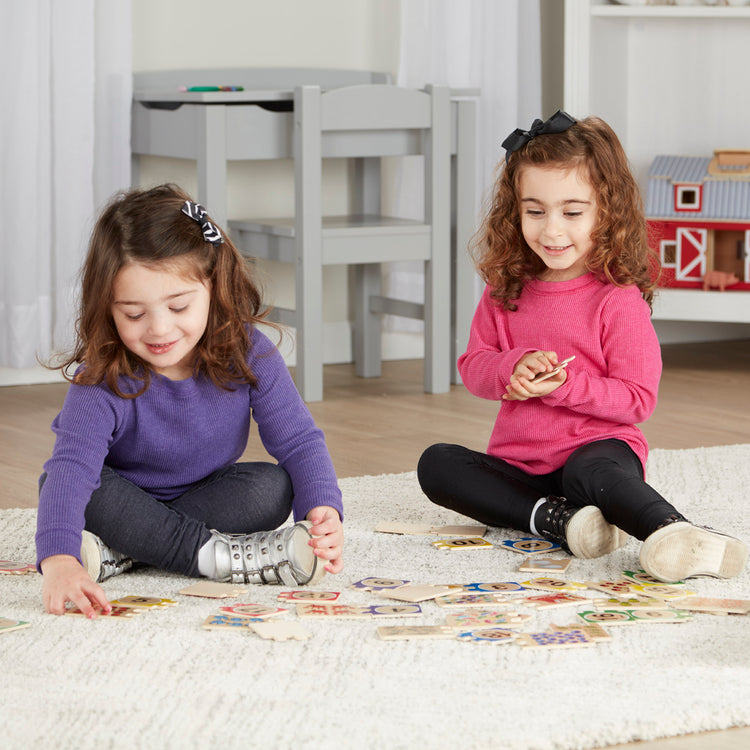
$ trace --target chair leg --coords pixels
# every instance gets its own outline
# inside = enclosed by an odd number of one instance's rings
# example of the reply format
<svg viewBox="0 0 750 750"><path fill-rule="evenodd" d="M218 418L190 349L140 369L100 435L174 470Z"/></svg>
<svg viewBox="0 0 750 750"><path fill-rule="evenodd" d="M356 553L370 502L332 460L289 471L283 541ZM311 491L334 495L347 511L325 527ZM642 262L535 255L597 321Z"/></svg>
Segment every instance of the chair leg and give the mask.
<svg viewBox="0 0 750 750"><path fill-rule="evenodd" d="M381 270L379 264L362 264L355 266L355 308L354 353L356 374L361 377L379 377L382 371L381 362L381 316L370 311L370 296L379 296L381 291Z"/></svg>

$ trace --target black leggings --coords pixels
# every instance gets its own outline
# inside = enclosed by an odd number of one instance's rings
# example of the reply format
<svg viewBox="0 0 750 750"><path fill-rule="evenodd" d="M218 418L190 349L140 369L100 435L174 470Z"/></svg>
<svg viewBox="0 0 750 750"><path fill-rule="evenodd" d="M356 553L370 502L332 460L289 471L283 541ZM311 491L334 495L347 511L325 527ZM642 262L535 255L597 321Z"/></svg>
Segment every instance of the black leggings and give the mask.
<svg viewBox="0 0 750 750"><path fill-rule="evenodd" d="M531 475L498 458L457 445L437 444L430 447L422 454L418 467L418 477L422 490L432 502L477 520L489 526L506 527L529 532L531 511L539 499L551 495L562 496L577 506L594 505L599 507L605 519L637 539L643 540L677 510L644 481L642 466L634 451L624 441L609 439L587 444L573 452L563 467L549 474Z"/></svg>

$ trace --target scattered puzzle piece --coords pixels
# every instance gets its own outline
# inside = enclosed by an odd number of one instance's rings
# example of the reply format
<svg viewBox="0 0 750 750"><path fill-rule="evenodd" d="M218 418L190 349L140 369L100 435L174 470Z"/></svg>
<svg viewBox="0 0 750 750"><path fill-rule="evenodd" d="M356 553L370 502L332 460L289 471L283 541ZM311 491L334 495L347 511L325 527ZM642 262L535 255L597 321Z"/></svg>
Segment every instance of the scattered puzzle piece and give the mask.
<svg viewBox="0 0 750 750"><path fill-rule="evenodd" d="M130 595L110 601L111 604L122 607L129 607L143 611L165 607L177 606L178 602L170 599Z"/></svg>
<svg viewBox="0 0 750 750"><path fill-rule="evenodd" d="M370 605L363 608L373 617L392 617L396 616L401 617L417 616L421 615L422 610L419 604L404 604L400 605Z"/></svg>
<svg viewBox="0 0 750 750"><path fill-rule="evenodd" d="M632 588L635 593L648 597L652 597L664 600L679 600L688 597L696 596L696 592L670 584L635 584Z"/></svg>
<svg viewBox="0 0 750 750"><path fill-rule="evenodd" d="M248 603L246 604L240 604L229 606L219 607L220 611L231 614L244 617L249 617L263 619L278 616L288 611L285 609L256 604Z"/></svg>
<svg viewBox="0 0 750 750"><path fill-rule="evenodd" d="M25 563L6 560L0 560L0 574L22 575L30 573L36 572L36 567L32 564Z"/></svg>
<svg viewBox="0 0 750 750"><path fill-rule="evenodd" d="M375 591L398 588L411 582L407 580L389 579L383 578L369 577L351 584L350 588L368 591Z"/></svg>
<svg viewBox="0 0 750 750"><path fill-rule="evenodd" d="M612 637L600 623L591 623L580 625L576 624L560 626L561 625L552 625L549 630L563 632L573 630L581 630L591 639L598 642L612 641Z"/></svg>
<svg viewBox="0 0 750 750"><path fill-rule="evenodd" d="M296 640L300 641L307 640L313 635L299 623L294 621L272 621L252 622L251 625L253 631L262 638L269 640L280 641Z"/></svg>
<svg viewBox="0 0 750 750"><path fill-rule="evenodd" d="M550 578L537 578L529 581L525 581L521 584L529 589L534 589L546 591L562 592L566 592L570 593L585 590L588 585L576 582Z"/></svg>
<svg viewBox="0 0 750 750"><path fill-rule="evenodd" d="M94 607L98 618L109 618L130 619L142 612L136 608L119 606L114 605L110 612L105 612L99 607ZM72 606L63 614L74 616L85 617L84 613L76 606Z"/></svg>
<svg viewBox="0 0 750 750"><path fill-rule="evenodd" d="M372 617L366 606L344 605L326 602L322 603L302 602L296 604L297 615L301 617L335 618L346 619L362 619Z"/></svg>
<svg viewBox="0 0 750 750"><path fill-rule="evenodd" d="M591 589L603 592L618 598L631 598L633 595L633 582L625 580L611 581L603 580L605 581L587 582L587 587Z"/></svg>
<svg viewBox="0 0 750 750"><path fill-rule="evenodd" d="M377 628L377 633L380 639L385 640L408 640L431 639L448 639L453 640L455 637L455 631L451 628L447 626L433 625L415 625L413 626L382 626Z"/></svg>
<svg viewBox="0 0 750 750"><path fill-rule="evenodd" d="M480 537L469 537L471 538L449 539L443 539L430 543L436 548L440 550L455 550L478 549L489 549L493 547L491 543Z"/></svg>
<svg viewBox="0 0 750 750"><path fill-rule="evenodd" d="M637 622L681 623L689 621L693 619L693 613L668 609L659 610L655 609L653 610L631 610L627 612L634 617Z"/></svg>
<svg viewBox="0 0 750 750"><path fill-rule="evenodd" d="M518 634L510 630L495 628L482 628L465 631L460 633L456 636L458 640L466 642L485 643L493 643L500 644L513 642Z"/></svg>
<svg viewBox="0 0 750 750"><path fill-rule="evenodd" d="M597 643L587 635L581 628L577 630L553 631L547 631L517 634L516 641L519 645L525 648L566 648L592 646Z"/></svg>
<svg viewBox="0 0 750 750"><path fill-rule="evenodd" d="M635 571L629 571L625 570L622 574L625 578L633 581L638 584L647 585L651 584L656 585L664 585L664 582L651 576L643 570ZM670 585L684 585L684 581L671 582L673 583Z"/></svg>
<svg viewBox="0 0 750 750"><path fill-rule="evenodd" d="M519 626L531 619L531 615L514 612L501 612L486 610L478 610L478 611L448 614L446 618L446 624L451 627L462 630L473 629L484 627L500 627L507 628L510 626Z"/></svg>
<svg viewBox="0 0 750 750"><path fill-rule="evenodd" d="M377 532L404 535L435 535L462 537L483 537L487 530L487 526L469 525L437 526L425 524L392 522L381 522L376 525L375 530Z"/></svg>
<svg viewBox="0 0 750 750"><path fill-rule="evenodd" d="M533 556L522 563L517 570L523 572L565 572L572 562L572 558L545 558Z"/></svg>
<svg viewBox="0 0 750 750"><path fill-rule="evenodd" d="M609 626L616 625L635 624L637 621L630 611L618 610L620 611L608 610L602 611L581 611L576 614L587 623L597 623Z"/></svg>
<svg viewBox="0 0 750 750"><path fill-rule="evenodd" d="M29 622L8 618L0 617L0 633L8 632L31 627L31 623Z"/></svg>
<svg viewBox="0 0 750 750"><path fill-rule="evenodd" d="M240 596L248 593L249 587L235 584L212 581L204 581L181 589L178 593L185 595L210 598L230 598Z"/></svg>
<svg viewBox="0 0 750 750"><path fill-rule="evenodd" d="M551 541L535 537L524 537L524 538L513 540L505 540L501 542L502 546L512 551L530 555L542 553L548 553L561 550L561 546Z"/></svg>
<svg viewBox="0 0 750 750"><path fill-rule="evenodd" d="M206 618L201 627L206 630L253 630L254 620L248 617L234 616L223 614L213 615Z"/></svg>
<svg viewBox="0 0 750 750"><path fill-rule="evenodd" d="M394 589L375 590L371 592L378 596L414 603L425 601L449 594L454 593L455 589L450 586L444 586L428 584L408 584Z"/></svg>
<svg viewBox="0 0 750 750"><path fill-rule="evenodd" d="M518 583L514 582L497 582L493 583L471 583L463 585L462 587L465 592L520 592L526 590L525 587Z"/></svg>
<svg viewBox="0 0 750 750"><path fill-rule="evenodd" d="M633 610L660 609L664 609L664 601L656 598L636 598L624 599L620 600L615 598L593 600L594 607L598 610Z"/></svg>
<svg viewBox="0 0 750 750"><path fill-rule="evenodd" d="M336 601L340 595L340 592L308 591L290 591L279 593L276 600L293 602L298 601Z"/></svg>
<svg viewBox="0 0 750 750"><path fill-rule="evenodd" d="M681 610L685 610L697 612L717 614L736 614L745 615L750 613L750 600L712 598L696 597L689 597L683 601L675 602L674 606Z"/></svg>
<svg viewBox="0 0 750 750"><path fill-rule="evenodd" d="M538 609L545 609L568 606L579 605L584 603L588 604L591 600L586 598L566 593L552 593L545 596L539 596L527 597L521 600L526 606Z"/></svg>
<svg viewBox="0 0 750 750"><path fill-rule="evenodd" d="M499 605L509 605L508 600L500 593L459 593L441 596L435 599L435 603L442 607L495 607Z"/></svg>

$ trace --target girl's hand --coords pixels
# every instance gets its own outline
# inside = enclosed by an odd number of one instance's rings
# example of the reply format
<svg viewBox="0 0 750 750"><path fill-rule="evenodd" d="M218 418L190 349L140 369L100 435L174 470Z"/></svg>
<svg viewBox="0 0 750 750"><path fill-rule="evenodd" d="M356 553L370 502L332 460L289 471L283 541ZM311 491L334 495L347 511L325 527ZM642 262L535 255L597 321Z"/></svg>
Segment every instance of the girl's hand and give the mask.
<svg viewBox="0 0 750 750"><path fill-rule="evenodd" d="M58 615L64 614L66 610L66 603L71 602L89 619L97 618L98 611L111 612L111 606L103 590L92 579L76 558L69 555L54 555L44 559L41 564L43 576L43 587L42 592L44 605L47 612Z"/></svg>
<svg viewBox="0 0 750 750"><path fill-rule="evenodd" d="M343 526L337 510L329 506L319 506L308 512L306 519L313 524L309 531L313 537L309 542L316 556L326 561L325 570L330 573L335 574L341 572L343 568L343 545L344 539Z"/></svg>
<svg viewBox="0 0 750 750"><path fill-rule="evenodd" d="M538 351L525 354L515 366L510 382L506 388L506 394L502 395L502 400L513 400L524 401L532 398L545 396L552 392L566 381L567 377L566 370L562 369L554 375L538 383L532 381L536 376L553 370L558 364L558 358L556 353L552 351Z"/></svg>

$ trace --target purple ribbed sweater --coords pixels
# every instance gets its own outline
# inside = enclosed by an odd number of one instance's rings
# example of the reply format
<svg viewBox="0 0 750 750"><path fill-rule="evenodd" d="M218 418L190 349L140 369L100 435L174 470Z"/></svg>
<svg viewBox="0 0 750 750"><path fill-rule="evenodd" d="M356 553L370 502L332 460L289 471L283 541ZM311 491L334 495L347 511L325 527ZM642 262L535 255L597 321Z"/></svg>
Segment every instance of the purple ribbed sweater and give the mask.
<svg viewBox="0 0 750 750"><path fill-rule="evenodd" d="M88 386L70 385L63 407L51 426L56 438L53 454L43 467L48 475L40 495L36 538L38 562L53 554L79 555L85 508L93 490L97 489L104 463L157 499L173 499L210 473L236 462L246 449L252 415L265 448L290 475L294 490L293 512L295 520L303 519L311 509L322 504L336 508L343 517L341 494L324 437L297 391L280 354L266 336L254 328L251 335L250 367L258 380L257 386L235 385L233 392L220 389L204 378L175 381L156 375L145 393L132 400L118 397L105 385Z"/></svg>

